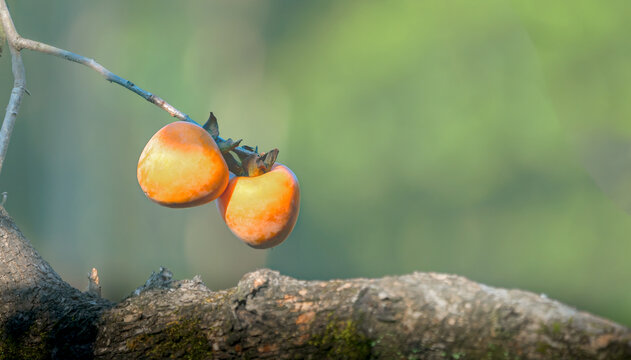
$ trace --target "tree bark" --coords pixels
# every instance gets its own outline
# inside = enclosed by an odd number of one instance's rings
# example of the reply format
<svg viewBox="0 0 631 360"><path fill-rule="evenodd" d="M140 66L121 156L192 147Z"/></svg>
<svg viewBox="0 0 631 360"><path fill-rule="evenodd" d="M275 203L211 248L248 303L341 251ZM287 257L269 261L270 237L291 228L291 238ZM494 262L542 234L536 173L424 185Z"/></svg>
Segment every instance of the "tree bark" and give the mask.
<svg viewBox="0 0 631 360"><path fill-rule="evenodd" d="M499 289L476 283L459 276L430 273L416 273L394 277L321 281L300 281L266 269L246 274L236 287L219 291L209 290L198 276L191 280L175 281L168 270L162 269L124 300L116 304L98 297L95 291L81 292L65 283L37 253L20 232L4 209L0 211L0 359L87 359L154 359L173 358L196 359L266 358L275 359L373 359L631 359L631 330L613 322L579 311L548 298L524 291Z"/></svg>

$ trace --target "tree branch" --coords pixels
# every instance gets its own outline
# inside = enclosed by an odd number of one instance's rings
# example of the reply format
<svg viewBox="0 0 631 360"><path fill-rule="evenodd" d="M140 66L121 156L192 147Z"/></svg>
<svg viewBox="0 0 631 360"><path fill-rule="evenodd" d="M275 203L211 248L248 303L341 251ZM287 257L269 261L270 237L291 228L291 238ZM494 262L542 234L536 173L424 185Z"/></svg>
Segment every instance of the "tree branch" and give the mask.
<svg viewBox="0 0 631 360"><path fill-rule="evenodd" d="M7 132L0 132L0 169L4 158L19 106L22 95L25 90L25 84L24 67L20 55L20 50L27 49L58 57L70 61L84 65L100 74L108 81L119 85L135 93L179 120L199 124L186 114L176 108L160 97L139 87L132 82L115 74L93 59L62 49L43 43L21 37L15 27L5 0L0 0L0 15L12 54L16 51L17 55L13 57L14 75L17 84L19 79L19 85L14 85L14 92L19 95L13 96L13 91L2 129ZM246 147L238 146L230 149L242 159L252 156L259 156L256 152ZM219 145L230 143L230 139L226 140L218 136L213 137ZM21 73L16 76L16 66ZM233 167L233 172L238 173L237 168ZM8 111L11 106L11 112Z"/></svg>
<svg viewBox="0 0 631 360"><path fill-rule="evenodd" d="M13 88L9 100L0 132L0 171L1 171L8 148L10 139L17 117L22 98L26 90L26 84L25 71L19 48L15 47L15 39L17 35L14 25L7 8L5 0L0 0L0 22L7 40L12 59L12 69L14 80Z"/></svg>
<svg viewBox="0 0 631 360"><path fill-rule="evenodd" d="M93 59L82 56L66 50L62 49L43 43L29 39L23 38L18 35L15 40L16 47L20 50L27 49L51 55L70 61L84 65L102 75L107 81L118 84L142 97L146 100L162 109L174 117L180 120L196 123L186 114L177 109L160 97L149 92L137 86L133 83L113 73Z"/></svg>
<svg viewBox="0 0 631 360"><path fill-rule="evenodd" d="M628 358L631 354L631 333L624 327L529 292L491 288L458 276L430 273L421 273L377 279L354 279L326 281L301 281L280 275L273 271L264 269L245 275L235 288L214 292L205 287L200 279L181 281L148 290L136 297L129 298L103 313L105 331L100 332L95 345L95 354L106 359L151 357L153 353L166 357L185 353L201 358L344 359L551 359L597 359Z"/></svg>
<svg viewBox="0 0 631 360"><path fill-rule="evenodd" d="M0 209L0 358L115 359L156 359L167 358L200 359L263 358L276 359L595 359L631 359L631 331L621 325L569 307L546 297L523 291L499 289L479 284L458 276L432 273L420 273L376 279L354 279L323 281L300 281L265 269L246 274L235 288L217 291L209 290L197 275L193 280L174 281L169 271L163 268L127 298L115 305L88 292L82 293L66 284L35 251L19 231L4 209Z"/></svg>
<svg viewBox="0 0 631 360"><path fill-rule="evenodd" d="M492 288L457 276L429 273L417 273L395 277L322 281L299 281L268 270L260 270L246 275L235 288L218 291L209 290L197 276L192 280L174 281L170 272L163 268L118 305L99 297L100 287L96 270L90 275L89 291L83 293L65 283L46 261L41 258L5 211L0 206L0 358L56 359L185 358L361 359L368 358L397 359L508 359L631 359L631 332L628 328L529 292ZM189 117L156 96L115 75L93 60L67 51L20 37L14 27L5 0L0 0L0 18L12 54L14 85L0 133L0 167L4 158L9 139L25 89L25 77L19 50L31 49L83 64L102 74L106 79L127 88L181 120L192 121ZM239 147L242 155L255 152Z"/></svg>

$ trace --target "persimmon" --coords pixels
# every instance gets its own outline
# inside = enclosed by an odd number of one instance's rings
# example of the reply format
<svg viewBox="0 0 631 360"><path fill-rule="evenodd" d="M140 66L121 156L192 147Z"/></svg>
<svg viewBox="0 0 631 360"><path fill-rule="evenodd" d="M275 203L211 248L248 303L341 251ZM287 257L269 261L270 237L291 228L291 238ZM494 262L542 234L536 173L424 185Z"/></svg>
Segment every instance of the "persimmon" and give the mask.
<svg viewBox="0 0 631 360"><path fill-rule="evenodd" d="M169 124L160 129L148 142L140 156L137 169L137 177L140 186L148 198L161 205L175 208L190 207L205 204L218 198L225 189L229 180L229 172L225 161L217 145L210 134L203 128L195 124L183 121L178 121Z"/></svg>
<svg viewBox="0 0 631 360"><path fill-rule="evenodd" d="M277 245L284 241L292 231L297 219L299 211L300 193L298 181L294 173L287 166L277 163L272 166L271 170L261 175L253 176L236 176L231 178L225 192L217 199L217 207L224 221L233 233L251 247L261 249L269 248Z"/></svg>

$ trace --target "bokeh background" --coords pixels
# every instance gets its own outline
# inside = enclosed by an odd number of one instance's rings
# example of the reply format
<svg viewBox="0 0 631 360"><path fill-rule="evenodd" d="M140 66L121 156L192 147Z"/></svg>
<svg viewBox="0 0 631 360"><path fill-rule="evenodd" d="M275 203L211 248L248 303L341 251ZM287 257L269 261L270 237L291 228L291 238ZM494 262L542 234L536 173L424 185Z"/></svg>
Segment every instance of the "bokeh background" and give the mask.
<svg viewBox="0 0 631 360"><path fill-rule="evenodd" d="M173 118L125 89L106 82L86 67L25 50L28 87L32 95L24 99L0 181L0 190L9 192L6 208L46 260L71 284L83 290L90 267L98 268L105 296L117 301L144 282L151 271L166 265L181 279L200 274L210 288L232 287L245 272L265 266L302 279L372 277L417 271L453 272L490 285L531 290L631 326L631 47L631 3L580 0L556 4L545 1L192 1L67 1L9 0L16 25L22 34L96 59L114 72L155 93L202 123L211 111L218 115L223 137L242 138L261 149L280 148L280 161L292 167L301 182L302 210L295 231L283 245L268 251L252 250L233 237L219 218L214 204L179 211L160 207L145 198L136 182L136 161L148 138ZM6 56L0 59L0 97L5 105L11 86L10 62Z"/></svg>

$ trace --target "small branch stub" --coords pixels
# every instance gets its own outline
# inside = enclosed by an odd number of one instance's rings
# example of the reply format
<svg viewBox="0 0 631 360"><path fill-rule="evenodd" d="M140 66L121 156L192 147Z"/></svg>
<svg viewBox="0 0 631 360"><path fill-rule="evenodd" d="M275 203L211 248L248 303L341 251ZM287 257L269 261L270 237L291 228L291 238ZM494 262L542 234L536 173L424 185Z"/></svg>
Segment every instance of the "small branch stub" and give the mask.
<svg viewBox="0 0 631 360"><path fill-rule="evenodd" d="M91 272L88 274L88 278L89 282L86 292L87 293L96 297L101 297L101 290L100 281L98 276L98 272L96 268L92 268Z"/></svg>
<svg viewBox="0 0 631 360"><path fill-rule="evenodd" d="M150 289L159 288L168 288L173 281L173 275L171 271L165 267L160 267L158 272L153 271L145 283L145 284L139 287L132 292L132 296L137 296L146 291Z"/></svg>

